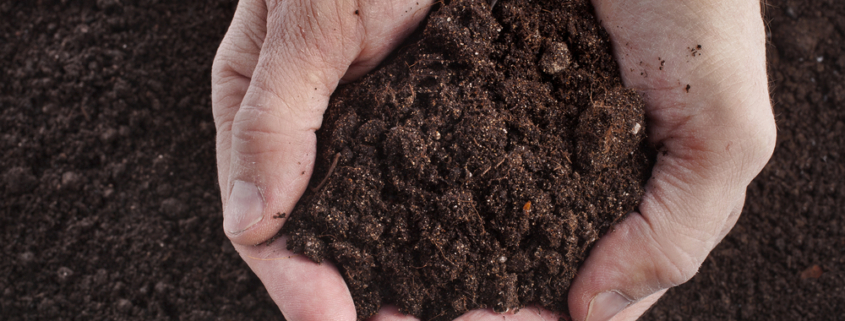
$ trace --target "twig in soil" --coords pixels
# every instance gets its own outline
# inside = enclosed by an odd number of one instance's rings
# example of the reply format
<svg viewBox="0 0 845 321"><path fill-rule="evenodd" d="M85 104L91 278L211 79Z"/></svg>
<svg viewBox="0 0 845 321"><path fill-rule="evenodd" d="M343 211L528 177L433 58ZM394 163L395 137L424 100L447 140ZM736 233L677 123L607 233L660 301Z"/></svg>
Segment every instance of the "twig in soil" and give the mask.
<svg viewBox="0 0 845 321"><path fill-rule="evenodd" d="M338 162L341 153L337 153L334 158L332 164L323 180L319 183L317 187L313 188L311 188L311 191L315 193L319 191L327 181L333 172Z"/></svg>
<svg viewBox="0 0 845 321"><path fill-rule="evenodd" d="M479 176L479 177L483 176L491 169L496 169L502 164L509 158L510 158L511 154L509 154L505 157L494 166L493 167L489 167L482 172Z"/></svg>
<svg viewBox="0 0 845 321"><path fill-rule="evenodd" d="M487 234L484 225L485 220L481 217L476 208L475 203L475 202L471 200L469 201L458 201L461 203L465 204L469 204L472 206L472 210L474 214L475 214L479 221L481 229L481 233L483 234Z"/></svg>
<svg viewBox="0 0 845 321"><path fill-rule="evenodd" d="M429 241L439 250L439 251L445 260L450 263L454 266L458 266L448 258L443 251L441 246L437 243L432 240Z"/></svg>

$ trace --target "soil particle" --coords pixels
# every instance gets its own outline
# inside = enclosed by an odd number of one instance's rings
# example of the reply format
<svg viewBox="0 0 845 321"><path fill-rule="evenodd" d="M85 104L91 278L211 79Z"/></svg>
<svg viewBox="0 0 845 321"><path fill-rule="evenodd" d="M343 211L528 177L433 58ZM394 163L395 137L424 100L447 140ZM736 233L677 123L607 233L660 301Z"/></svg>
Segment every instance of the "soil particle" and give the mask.
<svg viewBox="0 0 845 321"><path fill-rule="evenodd" d="M61 187L65 189L74 190L79 189L82 182L82 179L79 174L73 171L69 171L62 174L61 179Z"/></svg>
<svg viewBox="0 0 845 321"><path fill-rule="evenodd" d="M66 267L60 267L57 272L57 276L58 276L60 282L65 282L71 277L75 274L74 273L70 268Z"/></svg>
<svg viewBox="0 0 845 321"><path fill-rule="evenodd" d="M116 304L116 306L117 310L123 313L127 313L131 311L133 307L133 306L132 302L126 299L119 299Z"/></svg>
<svg viewBox="0 0 845 321"><path fill-rule="evenodd" d="M553 42L547 46L546 50L539 62L543 72L549 75L555 75L565 70L569 67L571 60L571 55L566 44L562 42Z"/></svg>
<svg viewBox="0 0 845 321"><path fill-rule="evenodd" d="M181 214L184 213L187 208L185 204L179 200L175 198L169 198L162 201L160 208L161 212L169 217L174 218L180 217Z"/></svg>
<svg viewBox="0 0 845 321"><path fill-rule="evenodd" d="M562 7L555 1L500 1L492 12L484 1L456 0L435 7L424 26L387 64L357 83L340 88L332 98L318 140L318 162L310 186L315 186L292 213L282 232L290 234L289 248L318 262L328 259L336 263L352 294L360 320L373 315L382 304L396 304L401 311L428 320L449 320L471 309L490 308L500 312L518 310L534 302L565 314L568 286L592 244L620 217L636 208L651 167L645 143L643 104L638 94L623 87L604 32L591 14L592 9L586 1L572 1Z"/></svg>
<svg viewBox="0 0 845 321"><path fill-rule="evenodd" d="M24 167L13 167L5 172L2 177L6 192L11 195L15 195L29 192L36 188L38 184L38 180L33 174L30 168Z"/></svg>

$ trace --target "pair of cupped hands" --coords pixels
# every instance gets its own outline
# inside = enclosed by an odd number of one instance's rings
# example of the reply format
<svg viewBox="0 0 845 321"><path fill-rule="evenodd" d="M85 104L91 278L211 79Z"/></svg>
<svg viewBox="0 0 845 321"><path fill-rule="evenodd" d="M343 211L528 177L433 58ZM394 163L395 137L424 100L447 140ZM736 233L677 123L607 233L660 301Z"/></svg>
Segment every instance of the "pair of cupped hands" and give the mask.
<svg viewBox="0 0 845 321"><path fill-rule="evenodd" d="M649 141L661 149L640 206L597 242L572 284L568 300L572 320L634 320L670 288L690 280L708 254L735 224L744 204L746 188L767 162L774 148L776 131L768 91L765 55L765 33L759 0L653 0L633 1L593 0L597 17L609 33L625 85L640 92L645 99ZM218 174L223 203L225 232L239 253L260 279L287 320L354 320L356 316L353 300L338 270L330 263L316 264L287 250L284 236L267 245L256 245L273 238L286 220L272 218L278 213L289 213L306 189L315 162L316 135L330 96L339 83L350 82L371 70L415 29L428 12L432 0L241 0L229 29L217 52L213 67L213 110L217 133ZM510 320L554 320L557 316L547 310L530 308L504 316ZM462 320L501 320L502 315L489 310L473 310L458 318ZM389 306L382 309L372 320L414 320Z"/></svg>

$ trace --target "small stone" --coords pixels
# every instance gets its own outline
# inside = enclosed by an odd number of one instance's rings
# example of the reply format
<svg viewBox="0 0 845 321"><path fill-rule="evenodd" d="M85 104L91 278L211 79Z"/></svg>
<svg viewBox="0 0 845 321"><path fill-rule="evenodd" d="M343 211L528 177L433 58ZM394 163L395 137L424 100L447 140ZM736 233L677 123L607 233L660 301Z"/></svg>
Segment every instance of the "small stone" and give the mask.
<svg viewBox="0 0 845 321"><path fill-rule="evenodd" d="M61 180L61 186L66 189L76 190L80 187L81 183L81 176L75 172L71 171L63 173Z"/></svg>
<svg viewBox="0 0 845 321"><path fill-rule="evenodd" d="M74 273L70 268L64 267L60 267L57 272L58 277L60 281L65 281L69 279Z"/></svg>
<svg viewBox="0 0 845 321"><path fill-rule="evenodd" d="M571 62L571 54L566 44L561 42L554 42L547 46L544 53L539 62L539 64L543 72L549 75L554 75L563 71L569 67Z"/></svg>
<svg viewBox="0 0 845 321"><path fill-rule="evenodd" d="M26 252L19 254L19 263L24 266L34 261L35 257L34 253L30 252Z"/></svg>
<svg viewBox="0 0 845 321"><path fill-rule="evenodd" d="M179 200L175 198L170 198L163 200L160 206L160 211L167 216L172 218L177 217L185 211L187 207L184 203Z"/></svg>
<svg viewBox="0 0 845 321"><path fill-rule="evenodd" d="M633 128L631 132L633 135L637 135L639 132L641 128L641 125L638 123L636 123Z"/></svg>
<svg viewBox="0 0 845 321"><path fill-rule="evenodd" d="M35 189L38 184L38 180L32 172L30 168L24 167L14 167L3 173L3 180L7 193L12 194L19 194L28 193Z"/></svg>
<svg viewBox="0 0 845 321"><path fill-rule="evenodd" d="M129 312L133 308L133 304L129 300L125 299L119 299L116 304L116 306L117 310L124 313Z"/></svg>
<svg viewBox="0 0 845 321"><path fill-rule="evenodd" d="M113 128L108 128L101 134L100 139L105 143L111 143L115 141L119 134L117 130Z"/></svg>
<svg viewBox="0 0 845 321"><path fill-rule="evenodd" d="M155 285L154 289L156 293L161 294L165 294L168 290L170 287L170 285L162 281L160 281Z"/></svg>
<svg viewBox="0 0 845 321"><path fill-rule="evenodd" d="M792 7L787 7L785 11L787 15L788 16L793 19L796 19L797 17L797 15L795 11Z"/></svg>
<svg viewBox="0 0 845 321"><path fill-rule="evenodd" d="M123 293L125 289L125 284L119 281L113 285L113 290L112 288L113 295L118 295Z"/></svg>

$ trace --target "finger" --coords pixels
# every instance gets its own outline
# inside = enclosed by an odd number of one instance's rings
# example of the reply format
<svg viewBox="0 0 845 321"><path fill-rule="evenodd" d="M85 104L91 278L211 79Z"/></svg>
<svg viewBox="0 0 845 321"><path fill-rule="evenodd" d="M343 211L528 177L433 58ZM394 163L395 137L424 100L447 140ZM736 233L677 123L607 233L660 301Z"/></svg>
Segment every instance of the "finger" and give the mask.
<svg viewBox="0 0 845 321"><path fill-rule="evenodd" d="M650 140L661 148L638 213L631 214L598 242L581 268L569 294L570 311L575 320L607 320L624 310L614 321L638 314L629 310L642 308L653 294L686 281L693 276L707 255L735 223L744 202L744 191L770 157L774 144L774 123L769 102L765 65L765 35L757 1L686 2L648 1L626 4L608 1L594 1L599 19L619 28L608 28L626 84L639 90L646 100ZM697 56L691 56L698 43L708 50ZM642 61L659 60L663 62L650 67Z"/></svg>
<svg viewBox="0 0 845 321"><path fill-rule="evenodd" d="M355 320L356 312L350 293L338 271L331 263L326 262L318 264L303 256L294 254L286 249L287 237L283 237L266 246L249 246L234 244L236 249L244 260L261 280L271 297L278 306L287 320L303 321L308 320Z"/></svg>

